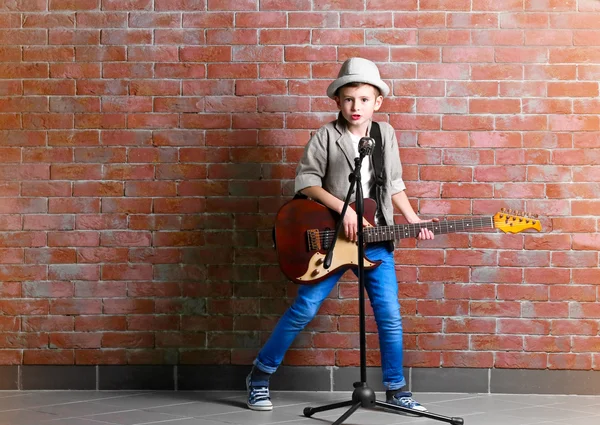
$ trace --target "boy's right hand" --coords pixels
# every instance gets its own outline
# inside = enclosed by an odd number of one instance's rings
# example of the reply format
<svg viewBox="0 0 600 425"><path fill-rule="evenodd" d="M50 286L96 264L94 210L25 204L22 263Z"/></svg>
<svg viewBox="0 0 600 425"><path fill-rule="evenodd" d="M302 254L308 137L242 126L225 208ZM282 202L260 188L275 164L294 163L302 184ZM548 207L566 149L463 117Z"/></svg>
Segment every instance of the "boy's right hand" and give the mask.
<svg viewBox="0 0 600 425"><path fill-rule="evenodd" d="M358 229L356 212L351 208L347 208L343 221L343 226L346 237L352 242L357 243L357 233ZM371 225L363 216L363 227L370 227Z"/></svg>

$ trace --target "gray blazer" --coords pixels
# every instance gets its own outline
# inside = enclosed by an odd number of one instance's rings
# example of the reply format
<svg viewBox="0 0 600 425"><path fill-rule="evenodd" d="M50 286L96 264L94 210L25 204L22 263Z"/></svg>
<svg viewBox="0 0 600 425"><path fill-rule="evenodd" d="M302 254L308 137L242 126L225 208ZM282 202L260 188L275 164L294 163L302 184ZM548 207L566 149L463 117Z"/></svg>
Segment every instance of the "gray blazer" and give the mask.
<svg viewBox="0 0 600 425"><path fill-rule="evenodd" d="M352 139L349 134L344 119L340 117L320 128L311 138L306 146L304 153L296 169L295 188L296 193L310 186L319 186L343 201L347 194L350 183L348 177L354 167L355 152ZM402 168L399 155L398 144L393 127L386 123L379 122L382 137L383 169L383 176L384 182L378 202L387 225L393 224L393 208L391 196L406 189L402 178ZM372 155L367 158L372 162Z"/></svg>

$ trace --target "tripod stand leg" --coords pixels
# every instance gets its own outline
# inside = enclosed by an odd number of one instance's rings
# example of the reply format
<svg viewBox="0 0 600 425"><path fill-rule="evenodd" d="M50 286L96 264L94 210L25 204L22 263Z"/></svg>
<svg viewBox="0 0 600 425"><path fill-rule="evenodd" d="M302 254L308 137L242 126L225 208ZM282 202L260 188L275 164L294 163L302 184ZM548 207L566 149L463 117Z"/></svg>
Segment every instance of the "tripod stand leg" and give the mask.
<svg viewBox="0 0 600 425"><path fill-rule="evenodd" d="M352 399L347 401L335 403L328 405L314 408L310 407L306 407L303 412L304 416L311 417L313 414L338 408L350 406L355 403Z"/></svg>
<svg viewBox="0 0 600 425"><path fill-rule="evenodd" d="M411 414L411 415L415 415L425 417L436 420L449 423L453 425L463 425L464 423L463 418L457 417L450 417L437 414L431 412L427 412L417 411L409 408L398 406L394 404L389 403L380 401L376 401L376 406L382 407L388 409Z"/></svg>
<svg viewBox="0 0 600 425"><path fill-rule="evenodd" d="M352 407L336 420L332 425L340 425L360 407L362 403L357 403L353 405L352 406Z"/></svg>
<svg viewBox="0 0 600 425"><path fill-rule="evenodd" d="M303 412L306 417L309 417L316 413L334 409L343 407L352 406L347 411L334 422L333 421L332 425L340 425L359 408L363 404L360 402L351 401L346 401L316 408L306 407Z"/></svg>

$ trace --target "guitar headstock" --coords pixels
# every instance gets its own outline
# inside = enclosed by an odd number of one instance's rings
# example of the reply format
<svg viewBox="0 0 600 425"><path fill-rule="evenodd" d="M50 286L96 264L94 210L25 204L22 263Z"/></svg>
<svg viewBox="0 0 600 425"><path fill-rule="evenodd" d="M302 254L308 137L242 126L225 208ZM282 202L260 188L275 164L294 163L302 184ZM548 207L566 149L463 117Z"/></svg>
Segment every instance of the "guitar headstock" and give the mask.
<svg viewBox="0 0 600 425"><path fill-rule="evenodd" d="M509 210L502 208L500 212L496 213L493 218L494 220L494 227L499 229L506 233L518 233L524 230L530 229L534 229L541 232L541 225L537 215L531 215L524 212Z"/></svg>

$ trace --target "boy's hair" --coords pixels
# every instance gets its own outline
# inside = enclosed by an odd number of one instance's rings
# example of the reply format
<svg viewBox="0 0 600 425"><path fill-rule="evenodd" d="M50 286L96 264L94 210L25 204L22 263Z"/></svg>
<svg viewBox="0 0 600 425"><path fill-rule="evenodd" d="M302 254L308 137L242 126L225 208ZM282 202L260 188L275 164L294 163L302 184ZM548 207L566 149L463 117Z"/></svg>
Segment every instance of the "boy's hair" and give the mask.
<svg viewBox="0 0 600 425"><path fill-rule="evenodd" d="M380 89L377 87L367 83L357 82L350 82L338 88L335 92L334 96L339 97L340 90L346 87L351 87L353 88L363 86L361 85L366 85L370 86L374 89L376 97L382 96Z"/></svg>

